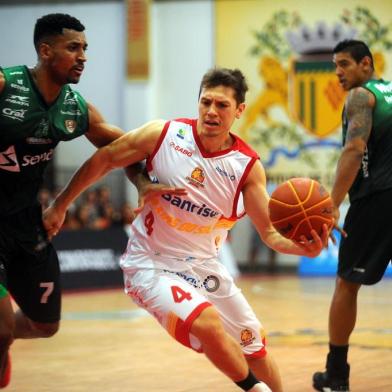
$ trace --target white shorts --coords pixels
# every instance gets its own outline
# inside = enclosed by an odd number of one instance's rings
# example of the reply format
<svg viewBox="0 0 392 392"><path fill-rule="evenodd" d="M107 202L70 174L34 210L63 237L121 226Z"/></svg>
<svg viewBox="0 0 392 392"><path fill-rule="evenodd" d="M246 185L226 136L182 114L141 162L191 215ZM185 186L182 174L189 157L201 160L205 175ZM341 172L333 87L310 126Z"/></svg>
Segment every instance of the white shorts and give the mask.
<svg viewBox="0 0 392 392"><path fill-rule="evenodd" d="M265 335L260 323L241 291L236 285L224 266L216 259L210 259L199 263L193 261L185 265L190 267L183 271L129 267L123 268L125 289L126 294L130 296L136 304L145 309L167 330L169 334L182 344L201 353L201 345L199 340L189 332L196 317L207 307L213 305L219 313L225 329L240 345L245 355L252 357L265 357ZM133 262L145 264L150 255L132 255Z"/></svg>

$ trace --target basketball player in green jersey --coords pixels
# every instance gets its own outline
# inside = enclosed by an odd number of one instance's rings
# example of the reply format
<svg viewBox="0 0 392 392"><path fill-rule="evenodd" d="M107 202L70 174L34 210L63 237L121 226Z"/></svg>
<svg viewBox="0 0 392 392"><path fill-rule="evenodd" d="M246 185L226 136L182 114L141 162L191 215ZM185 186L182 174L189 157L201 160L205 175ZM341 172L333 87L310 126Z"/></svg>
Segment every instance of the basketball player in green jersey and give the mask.
<svg viewBox="0 0 392 392"><path fill-rule="evenodd" d="M362 284L371 285L381 280L392 257L392 236L389 229L392 218L392 94L392 83L375 77L372 53L364 42L355 40L347 40L339 43L334 50L334 62L336 66L336 74L341 85L348 93L343 114L343 149L339 160L334 184L331 194L335 207L335 222L339 220L339 207L348 192L350 201L350 205L343 228L348 236L342 238L339 251L338 276L329 314L329 353L327 357L326 372L316 372L313 377L313 387L319 391L349 391L349 365L347 361L349 338L355 326L357 310L357 294ZM370 384L367 389L373 390Z"/></svg>
<svg viewBox="0 0 392 392"><path fill-rule="evenodd" d="M8 353L9 347L15 338L30 338L49 337L56 333L59 327L61 300L58 259L55 250L48 240L42 224L41 208L37 201L37 194L41 184L45 167L52 160L55 147L61 141L68 141L84 134L97 148L108 144L124 133L118 128L107 124L94 106L86 102L80 94L72 89L68 84L78 83L84 68L87 44L83 25L75 18L65 14L49 14L37 20L34 32L34 43L38 56L37 65L32 69L22 66L0 68L0 272L0 388L4 388L10 381L11 365ZM143 185L142 194L148 195L150 191L156 192L158 188L152 188L138 175L138 185ZM19 309L15 314L11 305L10 294L17 303ZM132 171L129 167L129 177Z"/></svg>

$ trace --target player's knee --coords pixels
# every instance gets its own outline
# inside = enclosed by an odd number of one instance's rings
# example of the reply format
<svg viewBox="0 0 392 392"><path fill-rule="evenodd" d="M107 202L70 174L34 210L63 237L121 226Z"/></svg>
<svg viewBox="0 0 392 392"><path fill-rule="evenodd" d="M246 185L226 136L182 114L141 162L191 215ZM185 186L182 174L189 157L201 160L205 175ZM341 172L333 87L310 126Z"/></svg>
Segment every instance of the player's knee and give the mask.
<svg viewBox="0 0 392 392"><path fill-rule="evenodd" d="M43 338L47 338L51 337L57 333L59 329L59 322L55 322L57 323L33 323L33 327L35 331L36 336L39 337Z"/></svg>
<svg viewBox="0 0 392 392"><path fill-rule="evenodd" d="M213 339L220 339L221 335L225 333L223 326L218 313L213 306L204 309L200 314L194 321L191 328L191 333L200 339L201 341L206 338Z"/></svg>
<svg viewBox="0 0 392 392"><path fill-rule="evenodd" d="M7 315L3 315L5 316L0 319L0 345L1 349L4 347L8 347L12 342L14 339L15 320L14 319L13 314L12 312L9 316Z"/></svg>
<svg viewBox="0 0 392 392"><path fill-rule="evenodd" d="M0 352L7 350L8 350L8 348L12 343L14 339L14 336L13 329L11 326L4 323L0 323Z"/></svg>
<svg viewBox="0 0 392 392"><path fill-rule="evenodd" d="M349 293L353 295L356 295L361 286L361 284L347 281L339 277L338 276L336 283L336 291L340 292L344 292Z"/></svg>

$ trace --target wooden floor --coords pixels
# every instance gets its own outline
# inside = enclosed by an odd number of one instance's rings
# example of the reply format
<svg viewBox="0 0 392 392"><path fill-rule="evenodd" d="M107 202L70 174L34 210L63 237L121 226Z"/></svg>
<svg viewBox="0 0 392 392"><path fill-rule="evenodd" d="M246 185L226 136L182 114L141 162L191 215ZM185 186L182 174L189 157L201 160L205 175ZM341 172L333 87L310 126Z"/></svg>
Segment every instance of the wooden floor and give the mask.
<svg viewBox="0 0 392 392"><path fill-rule="evenodd" d="M56 336L50 339L16 341L12 347L13 375L8 392L134 392L139 391L204 392L239 391L236 387L212 366L204 356L188 350L172 340L156 321L137 307L119 290L105 291L64 295L62 328ZM273 354L279 365L287 392L299 392L312 391L310 380L313 372L324 367L327 344L327 315L334 284L333 279L285 277L252 277L240 279L239 284L269 333L269 352ZM392 279L387 279L375 286L362 288L360 293L359 314L356 330L352 338L352 345L349 358L352 366L351 385L353 392L392 392Z"/></svg>

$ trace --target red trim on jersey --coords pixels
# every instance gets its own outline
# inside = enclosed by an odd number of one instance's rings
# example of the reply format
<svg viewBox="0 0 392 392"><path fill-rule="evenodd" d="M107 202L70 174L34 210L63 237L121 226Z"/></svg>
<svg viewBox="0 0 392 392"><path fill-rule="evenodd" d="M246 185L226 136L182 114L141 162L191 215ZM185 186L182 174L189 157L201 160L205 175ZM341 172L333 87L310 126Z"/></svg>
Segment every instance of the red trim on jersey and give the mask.
<svg viewBox="0 0 392 392"><path fill-rule="evenodd" d="M230 134L236 139L238 147L239 147L238 150L248 156L258 158L256 159L260 159L259 154L247 143L236 134Z"/></svg>
<svg viewBox="0 0 392 392"><path fill-rule="evenodd" d="M252 157L250 161L246 167L243 174L238 186L236 192L234 199L232 213L232 217L241 218L245 215L245 212L243 213L239 216L237 216L237 210L239 197L243 187L243 185L245 181L248 176L251 169L258 158L259 157Z"/></svg>
<svg viewBox="0 0 392 392"><path fill-rule="evenodd" d="M193 125L194 119L184 118L179 118L171 121L180 122L190 125Z"/></svg>
<svg viewBox="0 0 392 392"><path fill-rule="evenodd" d="M189 337L191 327L194 321L201 313L204 309L213 305L208 302L203 302L196 307L187 318L185 321L179 320L176 326L175 337L176 335L176 340L187 347L192 348ZM194 350L200 352L202 350Z"/></svg>
<svg viewBox="0 0 392 392"><path fill-rule="evenodd" d="M153 151L151 155L147 158L146 163L146 167L147 171L151 171L152 169L152 161L154 157L158 151L166 135L171 121L167 121L164 126L162 130L161 134Z"/></svg>
<svg viewBox="0 0 392 392"><path fill-rule="evenodd" d="M201 153L204 158L210 158L224 155L231 151L236 150L240 151L247 155L253 156L253 154L257 154L239 138L234 134L230 133L231 137L235 140L232 146L224 150L213 152L207 152L204 147L198 134L197 129L197 120L193 120L192 123L193 131L193 135L196 143Z"/></svg>
<svg viewBox="0 0 392 392"><path fill-rule="evenodd" d="M244 356L247 358L264 358L267 354L267 350L266 352L265 346L258 351L251 354L248 354L244 353Z"/></svg>

